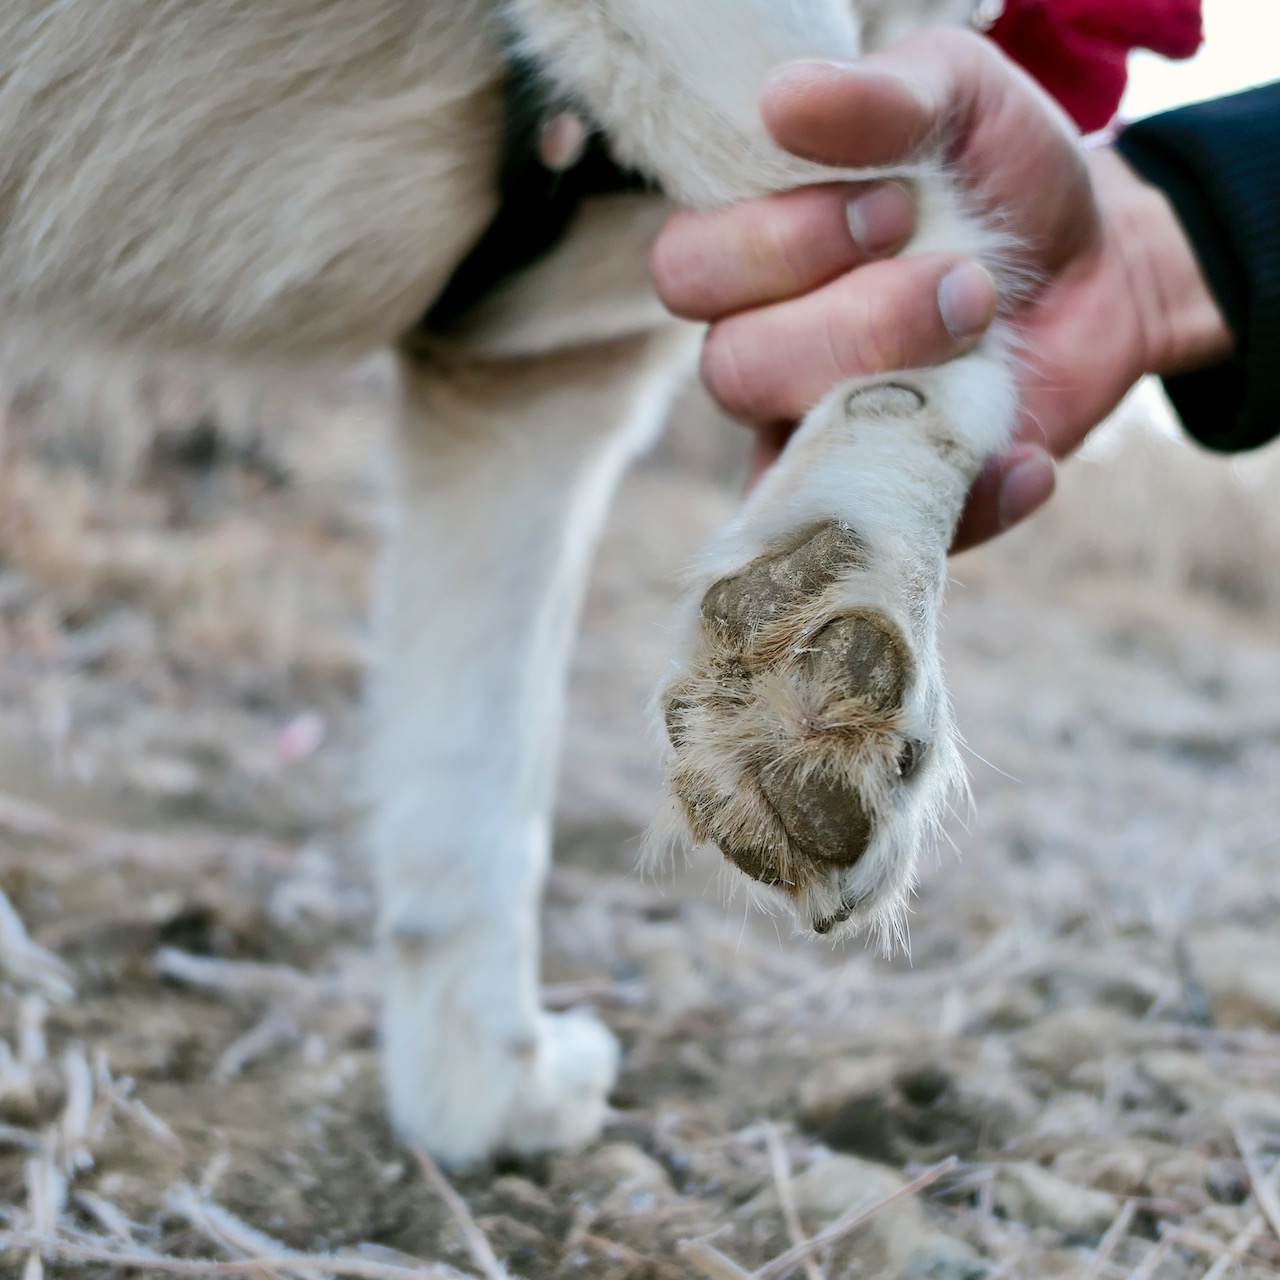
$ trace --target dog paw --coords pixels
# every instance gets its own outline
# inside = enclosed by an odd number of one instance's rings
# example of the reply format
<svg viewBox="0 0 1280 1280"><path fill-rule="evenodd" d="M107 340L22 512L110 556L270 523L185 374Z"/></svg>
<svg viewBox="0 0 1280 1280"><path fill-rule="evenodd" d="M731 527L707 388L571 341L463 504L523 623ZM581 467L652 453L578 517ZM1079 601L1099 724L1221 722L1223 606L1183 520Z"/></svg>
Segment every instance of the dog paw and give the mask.
<svg viewBox="0 0 1280 1280"><path fill-rule="evenodd" d="M928 629L911 624L936 598L938 573L906 573L901 584L851 526L834 518L807 526L709 586L702 597L688 660L663 694L662 706L671 748L667 781L693 839L715 844L739 871L788 897L802 923L820 934L875 918L890 921L910 890L923 829L944 799L954 750L941 680Z"/></svg>
<svg viewBox="0 0 1280 1280"><path fill-rule="evenodd" d="M607 1100L617 1077L620 1049L610 1030L585 1012L535 1013L522 1029L486 1024L484 1008L459 1010L448 1000L411 1009L397 1000L397 985L393 981L384 1020L384 1068L388 1105L394 1127L408 1141L425 1149L446 1168L461 1169L504 1155L528 1156L573 1148L596 1138L609 1113Z"/></svg>
<svg viewBox="0 0 1280 1280"><path fill-rule="evenodd" d="M511 1103L499 1141L499 1150L521 1156L578 1147L597 1137L608 1114L607 1099L616 1081L620 1047L611 1032L598 1020L580 1011L542 1016L539 1043Z"/></svg>

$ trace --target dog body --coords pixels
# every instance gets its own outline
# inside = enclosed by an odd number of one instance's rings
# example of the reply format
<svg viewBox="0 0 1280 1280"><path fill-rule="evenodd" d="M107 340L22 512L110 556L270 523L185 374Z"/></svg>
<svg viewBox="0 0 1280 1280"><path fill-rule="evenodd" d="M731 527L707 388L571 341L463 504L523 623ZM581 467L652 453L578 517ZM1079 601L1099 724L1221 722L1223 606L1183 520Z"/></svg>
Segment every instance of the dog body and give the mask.
<svg viewBox="0 0 1280 1280"><path fill-rule="evenodd" d="M74 349L90 359L192 359L271 375L399 347L401 418L395 470L397 492L380 595L367 832L379 879L388 979L384 1032L389 1105L400 1128L449 1163L573 1144L599 1130L618 1055L608 1031L584 1014L547 1015L538 1008L538 906L546 865L565 677L587 567L614 485L632 455L655 435L696 346L697 333L664 317L648 284L647 253L668 206L657 194L628 193L587 200L554 250L480 299L449 331L403 342L496 215L512 53L546 80L548 120L566 112L600 129L617 157L681 202L710 205L839 176L781 154L764 133L756 102L767 71L788 57L850 56L932 20L966 21L969 0L335 0L10 0L0 18L0 313L12 318L15 342ZM946 547L972 476L1009 435L1014 409L1005 343L999 331L951 366L833 390L703 561L663 706L671 739L672 821L790 900L802 922L821 931L893 919L911 885L917 849L959 769L934 640ZM927 156L909 172L924 202L915 247L998 257L1000 247Z"/></svg>

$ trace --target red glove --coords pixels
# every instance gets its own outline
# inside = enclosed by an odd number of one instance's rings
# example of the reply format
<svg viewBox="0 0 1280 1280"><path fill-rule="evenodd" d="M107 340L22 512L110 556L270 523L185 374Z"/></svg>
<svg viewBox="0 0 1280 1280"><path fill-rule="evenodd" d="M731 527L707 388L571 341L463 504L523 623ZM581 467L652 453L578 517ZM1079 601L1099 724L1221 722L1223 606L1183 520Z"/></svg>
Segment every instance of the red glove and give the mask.
<svg viewBox="0 0 1280 1280"><path fill-rule="evenodd" d="M1175 59L1189 58L1198 50L1203 38L1200 0L1007 0L1003 13L989 33L1005 52L1029 71L1055 97L1086 134L1105 127L1114 116L1125 88L1127 55L1134 48L1145 48Z"/></svg>

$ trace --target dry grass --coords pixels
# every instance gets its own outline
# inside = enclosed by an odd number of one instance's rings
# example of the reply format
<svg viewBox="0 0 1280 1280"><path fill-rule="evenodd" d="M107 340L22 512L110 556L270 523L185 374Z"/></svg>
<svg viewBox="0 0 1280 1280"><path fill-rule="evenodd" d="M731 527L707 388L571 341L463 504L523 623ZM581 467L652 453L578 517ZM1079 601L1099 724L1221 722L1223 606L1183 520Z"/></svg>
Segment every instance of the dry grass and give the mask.
<svg viewBox="0 0 1280 1280"><path fill-rule="evenodd" d="M34 398L9 419L0 484L0 1230L6 1275L91 1278L141 1274L668 1280L687 1275L807 1279L1246 1280L1280 1273L1280 1003L1267 988L1280 914L1280 505L1280 453L1220 462L1134 424L1114 430L1065 473L1063 501L1031 527L956 565L947 629L950 676L970 749L977 809L951 825L958 850L929 869L912 920L912 963L794 941L786 925L719 901L716 862L698 856L673 882L641 883L630 871L635 835L658 800L657 750L639 726L664 649L677 569L732 502L733 449L688 427L628 483L590 603L564 767L560 854L546 918L548 1000L597 1004L628 1050L613 1128L597 1149L442 1183L395 1143L379 1113L368 881L345 836L369 566L376 538L377 387L334 398L323 413L270 405L221 433L196 432L200 396L155 390L151 421L133 421L116 446ZM903 1174L890 1191L854 1191L867 1166L823 1164L833 1149ZM1233 938L1255 968L1223 979Z"/></svg>

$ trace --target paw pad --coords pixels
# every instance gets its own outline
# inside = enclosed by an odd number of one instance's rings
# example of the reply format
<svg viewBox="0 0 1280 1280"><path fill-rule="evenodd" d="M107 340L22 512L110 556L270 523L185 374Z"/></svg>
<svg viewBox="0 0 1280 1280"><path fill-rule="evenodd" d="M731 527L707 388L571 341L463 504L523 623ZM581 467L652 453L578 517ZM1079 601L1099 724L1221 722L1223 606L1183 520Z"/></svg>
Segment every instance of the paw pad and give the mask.
<svg viewBox="0 0 1280 1280"><path fill-rule="evenodd" d="M824 905L812 927L828 931L858 909L836 886L871 847L889 796L925 759L925 745L906 737L899 724L916 665L900 625L878 609L841 607L841 586L870 567L870 553L855 533L836 521L809 527L791 541L712 585L701 600L699 646L685 672L665 693L663 712L674 753L669 781L696 839L713 842L747 877L779 887L797 899L814 890Z"/></svg>
<svg viewBox="0 0 1280 1280"><path fill-rule="evenodd" d="M908 682L910 658L901 635L895 627L880 615L861 613L834 620L821 630L808 648L809 667L815 680L844 690L850 695L863 697L880 710L890 712L901 705Z"/></svg>
<svg viewBox="0 0 1280 1280"><path fill-rule="evenodd" d="M834 521L806 530L791 547L757 559L740 573L716 582L704 595L701 607L702 620L724 640L748 651L757 633L768 624L782 620L804 602L823 591L847 571L865 565L866 552L861 542L851 531Z"/></svg>
<svg viewBox="0 0 1280 1280"><path fill-rule="evenodd" d="M796 849L808 858L841 866L853 866L869 846L873 834L872 823L856 786L847 778L825 775L808 776L799 769L764 771L761 777L761 789L772 806Z"/></svg>

